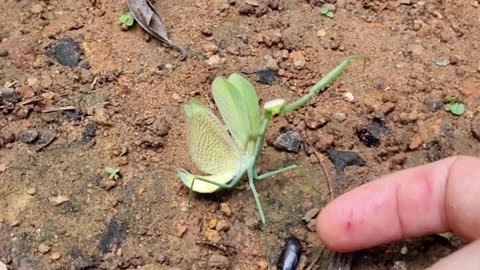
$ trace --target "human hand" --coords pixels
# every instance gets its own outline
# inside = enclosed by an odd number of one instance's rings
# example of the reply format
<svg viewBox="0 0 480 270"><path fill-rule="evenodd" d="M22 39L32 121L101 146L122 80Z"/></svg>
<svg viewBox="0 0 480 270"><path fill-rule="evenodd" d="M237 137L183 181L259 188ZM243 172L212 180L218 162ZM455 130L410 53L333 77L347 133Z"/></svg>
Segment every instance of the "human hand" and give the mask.
<svg viewBox="0 0 480 270"><path fill-rule="evenodd" d="M422 166L401 171L371 182L342 195L333 201L322 210L317 219L317 233L325 245L333 250L340 252L350 252L408 238L412 238L450 231L472 243L434 264L429 270L460 269L480 269L480 239L480 221L480 159L466 156L456 156Z"/></svg>

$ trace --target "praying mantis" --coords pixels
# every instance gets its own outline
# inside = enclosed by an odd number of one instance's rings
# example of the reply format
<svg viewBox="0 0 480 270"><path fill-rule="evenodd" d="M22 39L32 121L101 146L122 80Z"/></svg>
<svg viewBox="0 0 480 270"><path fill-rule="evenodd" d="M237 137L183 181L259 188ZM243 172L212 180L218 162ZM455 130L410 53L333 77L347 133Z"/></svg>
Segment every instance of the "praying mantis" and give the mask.
<svg viewBox="0 0 480 270"><path fill-rule="evenodd" d="M255 181L265 179L296 169L298 165L293 165L259 175L257 174L256 163L260 155L265 139L265 133L272 118L281 115L294 111L304 106L315 96L330 86L345 70L353 60L361 59L366 60L366 56L351 56L346 59L311 88L307 95L289 104L283 99L277 99L266 102L263 106L264 110L261 117L258 97L253 85L239 73L232 73L228 78L220 77L215 78L212 84L212 93L215 102L226 126L222 124L215 114L206 106L198 102L191 102L185 105L187 140L189 151L193 161L205 175L194 175L182 169L176 176L193 192L204 193L213 193L223 189L230 189L237 185L246 173L248 177L248 182L256 204L262 224L265 228L267 223L261 203L255 185Z"/></svg>

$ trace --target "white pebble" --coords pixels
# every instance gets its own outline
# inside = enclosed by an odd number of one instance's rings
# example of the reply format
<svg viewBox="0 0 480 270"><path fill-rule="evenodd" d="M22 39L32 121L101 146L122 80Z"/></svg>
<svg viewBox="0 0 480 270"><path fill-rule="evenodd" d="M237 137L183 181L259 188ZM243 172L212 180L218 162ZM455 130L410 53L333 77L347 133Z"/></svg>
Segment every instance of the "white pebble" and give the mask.
<svg viewBox="0 0 480 270"><path fill-rule="evenodd" d="M344 99L349 102L353 103L355 100L355 98L351 92L346 92L344 95Z"/></svg>

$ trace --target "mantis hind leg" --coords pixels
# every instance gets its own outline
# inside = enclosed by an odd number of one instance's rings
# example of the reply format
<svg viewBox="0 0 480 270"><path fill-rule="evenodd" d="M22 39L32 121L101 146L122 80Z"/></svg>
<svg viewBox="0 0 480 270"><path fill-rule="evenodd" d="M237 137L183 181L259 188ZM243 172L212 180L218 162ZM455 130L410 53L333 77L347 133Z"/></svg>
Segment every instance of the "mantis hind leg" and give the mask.
<svg viewBox="0 0 480 270"><path fill-rule="evenodd" d="M254 171L254 179L257 180L261 180L275 176L295 169L299 166L295 165L290 165L290 166L276 170L271 172L265 173L261 175L257 175L256 171Z"/></svg>

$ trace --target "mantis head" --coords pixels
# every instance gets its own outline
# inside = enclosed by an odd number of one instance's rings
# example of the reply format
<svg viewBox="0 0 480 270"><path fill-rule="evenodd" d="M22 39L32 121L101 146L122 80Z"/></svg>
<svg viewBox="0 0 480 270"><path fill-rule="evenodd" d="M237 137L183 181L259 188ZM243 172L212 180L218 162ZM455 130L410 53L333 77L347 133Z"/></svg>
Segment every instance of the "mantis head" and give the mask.
<svg viewBox="0 0 480 270"><path fill-rule="evenodd" d="M274 116L281 113L282 110L286 102L284 99L275 99L265 103L263 107L266 112L272 116Z"/></svg>

